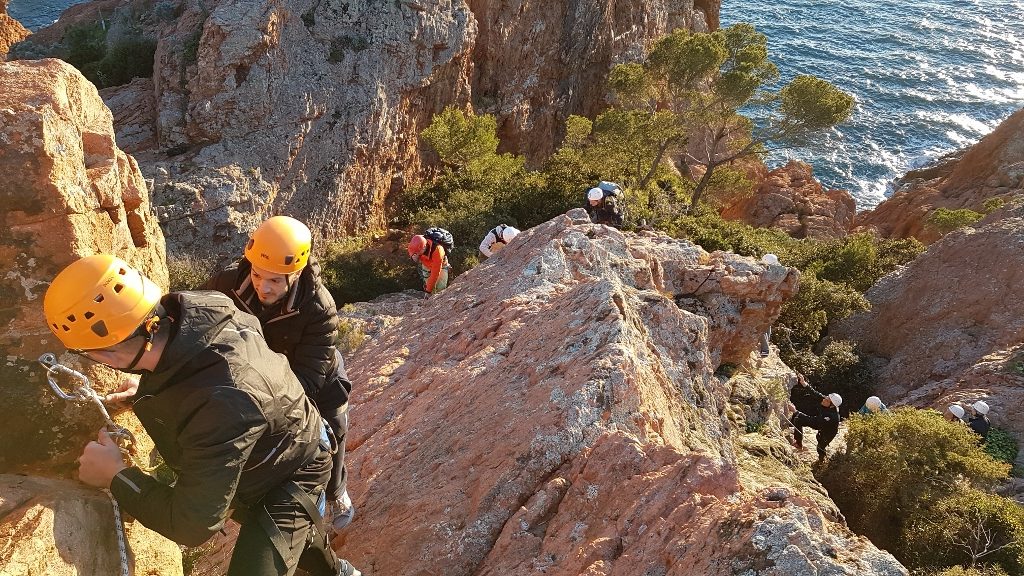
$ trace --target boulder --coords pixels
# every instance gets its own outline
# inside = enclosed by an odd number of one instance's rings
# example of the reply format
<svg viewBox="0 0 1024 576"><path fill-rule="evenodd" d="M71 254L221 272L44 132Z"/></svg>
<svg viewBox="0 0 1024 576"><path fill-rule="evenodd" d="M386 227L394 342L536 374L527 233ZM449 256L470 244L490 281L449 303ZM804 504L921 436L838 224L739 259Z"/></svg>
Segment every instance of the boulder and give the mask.
<svg viewBox="0 0 1024 576"><path fill-rule="evenodd" d="M759 337L798 288L798 271L722 252L707 253L696 245L650 232L637 235L590 223L583 210L575 210L524 232L499 254L459 277L442 293L420 301L404 299L385 303L391 320L373 325L378 335L354 352L348 372L361 391L352 400L349 440L349 489L359 510L354 523L335 539L336 548L367 575L546 573L550 575L645 574L907 574L893 558L846 530L839 513L781 437L778 412L795 375L779 363L761 368L750 359ZM762 376L741 383L715 372L727 364L745 364Z"/></svg>
<svg viewBox="0 0 1024 576"><path fill-rule="evenodd" d="M112 503L108 496L101 492L71 481L12 475L0 475L0 573L4 576L54 576L121 575L121 565ZM181 553L176 545L130 519L126 519L125 532L131 572L135 576L173 576L182 574Z"/></svg>
<svg viewBox="0 0 1024 576"><path fill-rule="evenodd" d="M913 237L930 244L941 237L941 232L928 225L928 219L936 208L957 209L969 209L979 212L987 212L985 201L996 198L1006 200L1024 192L1024 110L1020 110L1005 120L992 132L972 147L939 159L934 166L911 172L897 182L894 195L873 209L857 215L855 226L874 230L885 237L902 238Z"/></svg>
<svg viewBox="0 0 1024 576"><path fill-rule="evenodd" d="M843 237L849 232L853 224L855 212L855 201L846 190L825 190L814 177L811 165L798 161L792 161L759 177L760 183L752 195L739 199L726 207L722 212L722 216L728 219L740 220L756 227L772 227L777 228L796 238L807 238L822 239Z"/></svg>
<svg viewBox="0 0 1024 576"><path fill-rule="evenodd" d="M989 418L1024 438L1024 422L1017 416L1024 403L1024 319L1016 305L1024 276L1024 206L1017 205L992 213L977 225L949 233L906 266L885 277L866 293L872 310L851 316L838 325L831 335L857 342L861 351L871 357L880 394L884 401L899 400L918 406L943 407L953 400L969 403L984 398L993 408Z"/></svg>
<svg viewBox="0 0 1024 576"><path fill-rule="evenodd" d="M31 33L19 22L7 14L7 10L8 0L0 0L0 61L2 61L6 56L10 47L14 44L28 37Z"/></svg>
<svg viewBox="0 0 1024 576"><path fill-rule="evenodd" d="M45 326L41 301L50 280L65 266L80 257L100 252L116 254L140 269L162 287L168 286L163 236L151 212L147 188L135 161L115 146L112 117L94 87L75 68L59 60L0 62L0 172L6 179L0 190L0 258L5 264L0 286L4 297L0 306L0 342L6 353L0 374L6 384L0 394L0 412L5 422L4 442L0 446L0 472L29 469L49 474L66 475L86 442L94 438L102 422L96 409L87 405L73 405L57 398L46 384L44 372L35 360L44 352L63 353L63 347ZM109 370L88 369L96 390L105 391L117 386L121 378ZM121 423L138 432L139 426L130 415ZM63 360L81 368L74 356L65 355Z"/></svg>

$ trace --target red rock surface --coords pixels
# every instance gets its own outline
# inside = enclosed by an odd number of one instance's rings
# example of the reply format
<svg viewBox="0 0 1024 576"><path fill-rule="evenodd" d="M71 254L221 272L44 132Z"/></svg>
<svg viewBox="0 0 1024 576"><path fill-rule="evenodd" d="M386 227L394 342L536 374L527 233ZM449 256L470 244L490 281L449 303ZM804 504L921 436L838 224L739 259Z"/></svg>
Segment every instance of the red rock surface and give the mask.
<svg viewBox="0 0 1024 576"><path fill-rule="evenodd" d="M966 208L981 212L985 201L991 198L1005 199L1024 192L1024 109L1012 115L978 143L961 154L949 157L935 166L909 173L905 176L893 196L872 210L858 214L855 226L874 229L886 237L915 237L928 244L940 238L939 232L927 226L927 219L936 208L958 209Z"/></svg>
<svg viewBox="0 0 1024 576"><path fill-rule="evenodd" d="M24 39L31 34L22 24L7 14L7 10L8 0L0 0L0 62L4 59L11 45Z"/></svg>
<svg viewBox="0 0 1024 576"><path fill-rule="evenodd" d="M341 553L369 576L504 574L544 573L550 575L728 574L809 575L820 573L906 574L894 559L844 529L837 511L781 438L770 398L786 395L766 389L794 379L789 371L744 384L714 374L721 362L745 362L761 333L797 288L797 271L724 253L707 253L693 245L651 233L637 236L590 224L580 209L526 231L494 258L456 279L446 291L427 300L371 304L396 319L375 325L378 335L355 352L348 365L356 386L349 437L350 490L360 512L334 543ZM748 405L764 406L765 433L745 434Z"/></svg>
<svg viewBox="0 0 1024 576"><path fill-rule="evenodd" d="M855 212L855 201L848 192L841 190L824 190L821 184L814 178L811 166L800 161L791 161L784 166L769 171L751 196L740 199L723 210L721 215L727 219L740 220L756 227L770 227L779 228L795 238L808 238L821 239L843 237L849 232L853 224Z"/></svg>
<svg viewBox="0 0 1024 576"><path fill-rule="evenodd" d="M1017 205L992 214L975 227L949 233L903 269L883 278L865 294L873 309L845 320L832 335L857 341L863 351L874 357L875 373L883 401L902 400L913 405L943 407L953 400L972 402L983 398L993 407L990 418L1024 438L1024 421L1018 416L1024 404L1024 355L1020 352L1024 336L1024 318L1017 303L1024 281L1024 207Z"/></svg>

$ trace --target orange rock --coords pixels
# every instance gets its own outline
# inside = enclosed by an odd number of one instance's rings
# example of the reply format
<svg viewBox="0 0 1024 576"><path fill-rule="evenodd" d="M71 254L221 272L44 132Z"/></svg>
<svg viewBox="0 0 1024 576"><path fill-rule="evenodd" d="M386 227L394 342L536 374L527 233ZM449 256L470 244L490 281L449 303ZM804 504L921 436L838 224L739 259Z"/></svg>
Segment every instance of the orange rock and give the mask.
<svg viewBox="0 0 1024 576"><path fill-rule="evenodd" d="M855 201L848 192L841 190L825 190L814 178L811 166L803 162L791 161L784 166L773 170L761 177L761 183L751 196L742 198L722 210L722 217L743 221L753 226L779 228L795 238L833 238L845 236L852 227L855 211Z"/></svg>
<svg viewBox="0 0 1024 576"><path fill-rule="evenodd" d="M70 405L51 393L36 359L44 352L63 353L63 347L50 333L43 318L41 300L49 281L65 266L79 257L100 252L115 253L139 268L161 286L167 285L163 235L151 213L147 188L134 160L115 146L111 114L93 87L75 68L59 60L0 62L0 174L4 175L3 198L0 209L0 256L5 272L0 281L4 295L0 316L5 320L0 341L8 356L0 372L7 383L0 391L0 413L5 423L5 441L0 444L0 473L27 467L50 474L67 474L85 443L94 438L101 422L95 407ZM119 385L121 377L99 369L88 371L98 391ZM63 360L77 364L81 361L68 354ZM138 423L124 422L137 431Z"/></svg>
<svg viewBox="0 0 1024 576"><path fill-rule="evenodd" d="M980 212L984 210L984 201L993 198L1008 198L1024 191L1024 109L1012 115L978 143L964 151L946 157L933 166L908 173L898 184L896 192L874 209L857 215L855 226L877 230L882 236L898 238L915 237L925 243L932 243L940 237L940 233L927 225L927 219L936 208L958 209L965 208Z"/></svg>
<svg viewBox="0 0 1024 576"><path fill-rule="evenodd" d="M652 233L634 235L591 224L580 209L524 232L494 258L457 278L445 292L422 301L389 302L388 313L402 316L387 323L349 359L349 371L359 390L353 399L349 437L349 489L360 513L334 542L339 552L367 573L397 576L544 573L550 575L611 574L814 574L829 571L862 574L907 574L897 561L844 529L839 513L805 470L772 460L780 475L758 465L758 454L791 454L778 433L778 417L764 435L736 428L731 417L732 382L714 374L721 362L744 362L759 336L797 289L797 271L721 252L709 253L688 243ZM758 396L768 408L772 402L762 389Z"/></svg>
<svg viewBox="0 0 1024 576"><path fill-rule="evenodd" d="M7 14L7 10L8 0L0 0L0 62L4 59L11 45L23 40L31 34L22 24Z"/></svg>

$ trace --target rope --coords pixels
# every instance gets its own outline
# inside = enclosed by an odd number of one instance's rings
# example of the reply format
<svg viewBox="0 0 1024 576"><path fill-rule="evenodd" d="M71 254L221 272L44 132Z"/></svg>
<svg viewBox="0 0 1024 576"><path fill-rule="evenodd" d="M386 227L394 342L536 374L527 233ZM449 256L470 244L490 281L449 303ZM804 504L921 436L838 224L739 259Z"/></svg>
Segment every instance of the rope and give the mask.
<svg viewBox="0 0 1024 576"><path fill-rule="evenodd" d="M131 576L130 571L130 567L123 521L120 512L120 507L113 495L108 489L101 490L107 495L111 502L113 510L115 523L117 543L121 566L121 576Z"/></svg>

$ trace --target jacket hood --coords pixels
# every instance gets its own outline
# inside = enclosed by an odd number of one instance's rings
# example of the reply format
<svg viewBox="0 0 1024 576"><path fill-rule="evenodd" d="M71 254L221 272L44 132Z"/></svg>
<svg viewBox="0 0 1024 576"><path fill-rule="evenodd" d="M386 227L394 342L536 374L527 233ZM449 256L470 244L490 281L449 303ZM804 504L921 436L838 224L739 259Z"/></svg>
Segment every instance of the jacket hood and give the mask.
<svg viewBox="0 0 1024 576"><path fill-rule="evenodd" d="M169 340L156 368L152 373L144 374L140 382L140 393L151 394L164 388L169 380L189 361L212 344L224 328L233 320L261 333L257 319L239 311L230 298L218 292L208 291L185 292L168 293L160 301L173 322Z"/></svg>
<svg viewBox="0 0 1024 576"><path fill-rule="evenodd" d="M314 256L310 256L307 265L302 271L296 284L285 297L286 300L281 310L282 315L300 308L310 300L316 297L316 288L320 283L321 267L318 261ZM226 273L234 269L235 273L234 288L240 300L244 302L250 302L255 296L250 277L251 263L244 257L224 271Z"/></svg>

